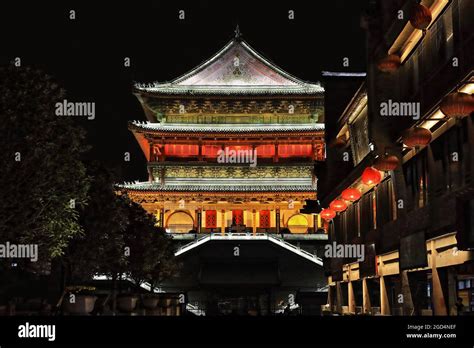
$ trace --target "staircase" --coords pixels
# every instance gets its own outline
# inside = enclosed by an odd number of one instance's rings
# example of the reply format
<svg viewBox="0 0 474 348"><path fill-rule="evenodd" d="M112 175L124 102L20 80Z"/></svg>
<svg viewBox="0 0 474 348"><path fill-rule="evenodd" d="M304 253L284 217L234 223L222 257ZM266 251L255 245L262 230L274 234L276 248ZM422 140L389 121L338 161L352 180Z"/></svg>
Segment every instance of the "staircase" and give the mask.
<svg viewBox="0 0 474 348"><path fill-rule="evenodd" d="M260 240L266 240L271 242L304 258L311 262L315 263L320 266L324 266L322 259L313 254L301 249L294 245L283 240L283 238L277 236L264 233L257 233L253 234L249 233L217 233L201 236L193 241L180 247L175 253L175 257L187 252L201 245L210 241L249 240L247 241Z"/></svg>

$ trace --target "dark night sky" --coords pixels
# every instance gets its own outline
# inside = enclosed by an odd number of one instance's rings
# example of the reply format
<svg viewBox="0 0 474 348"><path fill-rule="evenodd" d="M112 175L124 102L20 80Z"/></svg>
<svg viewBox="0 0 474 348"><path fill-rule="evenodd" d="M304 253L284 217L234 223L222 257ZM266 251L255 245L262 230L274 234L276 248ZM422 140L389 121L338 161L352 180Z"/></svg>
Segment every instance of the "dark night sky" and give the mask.
<svg viewBox="0 0 474 348"><path fill-rule="evenodd" d="M313 81L321 80L321 70L343 71L365 71L365 32L359 27L360 15L367 7L367 0L285 1L287 2L255 1L146 1L42 2L26 3L22 1L11 1L7 8L4 1L0 7L1 38L0 63L7 64L16 56L22 57L22 65L31 65L41 68L61 83L67 91L67 100L96 102L96 118L92 122L78 117L76 121L87 129L89 141L93 147L88 157L100 160L120 169L124 180L146 179L145 160L132 134L127 129L127 120L146 120L141 107L131 92L132 81L166 81L183 74L219 50L232 38L235 25L239 24L244 39L259 52L290 73L304 80ZM342 57L350 57L350 68L342 68ZM132 66L128 68L123 66L123 57L130 57ZM123 162L123 153L130 151L132 157L130 162ZM76 21L69 20L69 9L76 9ZM288 20L288 10L295 10L295 20ZM185 10L185 20L178 20L179 9ZM340 104L346 104L348 96L342 96Z"/></svg>

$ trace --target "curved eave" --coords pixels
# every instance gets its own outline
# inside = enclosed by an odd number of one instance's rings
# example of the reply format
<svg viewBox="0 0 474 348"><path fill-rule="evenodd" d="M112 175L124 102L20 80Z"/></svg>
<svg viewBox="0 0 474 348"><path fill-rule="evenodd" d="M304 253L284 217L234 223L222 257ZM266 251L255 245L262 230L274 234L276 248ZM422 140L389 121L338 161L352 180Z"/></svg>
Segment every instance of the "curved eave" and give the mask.
<svg viewBox="0 0 474 348"><path fill-rule="evenodd" d="M226 135L231 134L237 136L248 136L253 134L258 135L266 134L267 135L292 135L299 136L303 135L324 136L324 124L318 124L318 127L304 128L299 128L292 129L288 127L280 129L274 129L262 127L257 129L255 128L248 129L236 127L230 127L222 129L209 127L198 128L194 128L183 126L183 129L175 128L170 129L148 126L151 124L137 124L133 122L129 122L128 127L132 132L139 132L157 135L169 136L176 135L201 135L212 134L213 136L220 135Z"/></svg>
<svg viewBox="0 0 474 348"><path fill-rule="evenodd" d="M147 188L134 188L127 185L117 185L117 189L123 190L130 193L141 194L170 193L200 193L204 194L209 193L227 193L231 194L238 193L256 193L260 192L265 193L298 193L305 194L318 192L314 187L302 187L300 186L296 187L266 188L253 185L254 186L235 186L231 189L228 187L194 187L184 186Z"/></svg>
<svg viewBox="0 0 474 348"><path fill-rule="evenodd" d="M251 87L245 88L247 87L216 87L202 88L179 86L174 87L167 84L159 84L154 87L142 87L134 86L134 94L145 94L148 96L171 96L176 97L177 95L190 96L206 96L210 95L215 96L286 96L310 96L319 97L324 95L324 89L321 87L316 85L315 87L309 88L299 86L294 88L284 87L286 88L265 87L259 88Z"/></svg>

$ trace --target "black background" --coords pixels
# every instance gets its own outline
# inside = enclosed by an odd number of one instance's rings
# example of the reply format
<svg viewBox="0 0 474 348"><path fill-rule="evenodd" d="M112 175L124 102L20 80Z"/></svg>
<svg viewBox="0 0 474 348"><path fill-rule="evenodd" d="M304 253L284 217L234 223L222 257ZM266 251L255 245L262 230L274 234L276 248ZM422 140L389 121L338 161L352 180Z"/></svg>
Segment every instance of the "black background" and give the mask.
<svg viewBox="0 0 474 348"><path fill-rule="evenodd" d="M301 79L314 82L321 80L321 71L365 71L365 32L360 26L360 15L368 8L368 0L331 0L327 1L288 1L284 2L260 1L93 1L48 1L2 1L0 8L0 64L10 64L15 57L21 57L23 66L29 65L40 68L55 78L66 89L68 101L96 102L96 119L89 121L84 118L77 118L76 122L86 128L92 148L86 158L102 160L117 170L121 180L146 180L145 159L127 125L128 120L146 120L137 98L130 93L133 81L145 82L170 80L185 73L218 51L233 37L235 26L239 24L244 39L259 52L285 70ZM345 96L338 99L342 110L351 96ZM124 57L131 57L131 68L123 67ZM350 59L350 67L342 67L343 56ZM127 151L131 153L131 161L125 163L123 154ZM288 10L295 10L295 20L288 20ZM76 10L76 20L69 20L70 9ZM185 11L185 20L179 20L178 13L181 9ZM338 90L326 92L338 94Z"/></svg>
<svg viewBox="0 0 474 348"><path fill-rule="evenodd" d="M118 345L139 346L153 343L155 347L178 346L184 345L193 347L201 345L224 347L235 344L247 347L255 345L259 348L263 345L297 347L302 344L309 344L313 347L329 346L360 347L369 345L384 346L425 346L472 347L472 339L469 330L474 325L474 317L436 317L358 316L357 318L349 316L313 317L180 317L99 317L43 317L0 317L0 343L3 348L13 347L17 344L39 347L76 344L80 347L92 345ZM18 326L26 323L39 325L56 324L56 340L50 343L44 338L18 338ZM456 334L456 338L407 338L407 334L416 333ZM431 329L416 330L408 328L408 325L431 325ZM437 325L442 328L446 325L455 325L453 329L433 329Z"/></svg>

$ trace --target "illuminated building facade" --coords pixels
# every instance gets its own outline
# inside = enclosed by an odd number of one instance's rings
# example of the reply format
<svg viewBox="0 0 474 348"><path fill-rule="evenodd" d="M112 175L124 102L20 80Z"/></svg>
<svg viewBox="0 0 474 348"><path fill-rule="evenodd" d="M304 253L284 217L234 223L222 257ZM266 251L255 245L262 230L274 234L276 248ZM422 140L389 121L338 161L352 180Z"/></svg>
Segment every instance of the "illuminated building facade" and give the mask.
<svg viewBox="0 0 474 348"><path fill-rule="evenodd" d="M165 285L166 290L186 293L188 303L209 313L272 314L297 298L301 305L316 293L323 294L325 285L321 255L322 244L327 238L318 214L300 214L306 199L316 200L317 179L314 173L316 163L325 159L324 132L324 89L321 85L304 82L282 70L251 48L236 29L236 36L212 57L186 74L167 83L136 84L134 91L147 117L147 122L131 122L129 126L147 159L149 181L119 185L131 198L157 217L158 224L171 234L177 245L176 256L183 261L184 269L180 277ZM305 299L301 292L312 293ZM306 313L314 307L306 305Z"/></svg>
<svg viewBox="0 0 474 348"><path fill-rule="evenodd" d="M356 190L357 196L347 199L347 208L337 214L330 223L329 238L332 243L365 245L365 258L361 262L350 256L328 260L328 281L330 286L327 311L342 314L421 315L466 315L474 312L474 218L474 191L472 177L474 162L474 62L472 54L474 45L473 25L474 3L467 0L387 1L376 1L371 16L364 18L369 44L367 80L362 83L335 126L327 124L328 140L333 144L327 155L327 161L345 170L328 174L339 179L321 199L323 207L330 206L334 200L344 199L347 190ZM390 117L384 108L388 105L414 106L403 114L394 111ZM349 154L345 167L341 166L344 154ZM405 13L403 19L397 18L396 13Z"/></svg>
<svg viewBox="0 0 474 348"><path fill-rule="evenodd" d="M317 216L298 214L305 199L316 199L317 181L313 171L315 161L324 161L324 127L323 88L318 84L306 83L286 73L264 58L237 35L234 39L215 55L188 73L168 83L137 84L134 91L145 112L148 122L132 122L129 126L145 154L148 164L149 181L125 185L129 195L151 213L156 214L159 222L169 233L186 233L193 231L200 233L241 231L279 233L286 227L292 233L310 233L318 230Z"/></svg>

